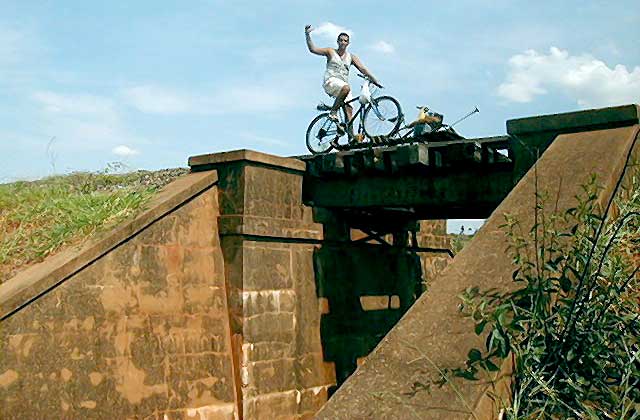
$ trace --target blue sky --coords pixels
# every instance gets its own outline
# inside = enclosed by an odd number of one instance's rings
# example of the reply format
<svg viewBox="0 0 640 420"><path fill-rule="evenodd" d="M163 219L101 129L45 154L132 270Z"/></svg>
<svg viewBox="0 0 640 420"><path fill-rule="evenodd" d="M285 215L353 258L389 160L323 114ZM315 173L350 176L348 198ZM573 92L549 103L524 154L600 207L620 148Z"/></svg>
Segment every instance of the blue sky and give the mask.
<svg viewBox="0 0 640 420"><path fill-rule="evenodd" d="M456 127L466 138L504 134L506 119L640 101L640 8L635 1L518 1L394 2L214 1L111 1L107 2L0 0L0 183L79 170L101 170L110 162L122 162L133 170L185 166L189 155L246 148L284 156L306 153L304 133L319 100L327 99L321 87L325 59L308 53L304 39L305 23L318 28L312 34L317 46L335 46L336 30L344 29L352 34L350 48L385 85L385 93L397 97L408 115L413 116L417 104L425 104L444 115L449 123L478 106L481 112ZM352 84L357 91L360 83L352 70Z"/></svg>

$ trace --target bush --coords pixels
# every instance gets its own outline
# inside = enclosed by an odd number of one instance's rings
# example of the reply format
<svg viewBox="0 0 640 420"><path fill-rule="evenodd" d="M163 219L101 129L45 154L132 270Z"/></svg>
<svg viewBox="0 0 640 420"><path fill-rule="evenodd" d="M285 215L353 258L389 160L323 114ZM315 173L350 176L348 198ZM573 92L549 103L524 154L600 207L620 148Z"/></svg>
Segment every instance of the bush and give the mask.
<svg viewBox="0 0 640 420"><path fill-rule="evenodd" d="M584 188L577 207L560 214L545 215L543 203L548 200L542 194L537 194L536 223L528 232L523 232L519 221L507 216L504 227L509 240L508 249L517 268L513 273L513 279L519 286L515 291L507 292L469 288L463 295L462 312L474 320L476 334L487 333L485 349L471 349L465 368L455 370L456 375L476 380L480 371L497 371L503 359L512 358L514 366L511 387L511 401L503 401L506 419L554 418L621 419L640 417L640 328L638 244L640 228L640 186L636 175L627 198L617 197L617 213L607 219L598 215L596 200L597 190L595 176Z"/></svg>

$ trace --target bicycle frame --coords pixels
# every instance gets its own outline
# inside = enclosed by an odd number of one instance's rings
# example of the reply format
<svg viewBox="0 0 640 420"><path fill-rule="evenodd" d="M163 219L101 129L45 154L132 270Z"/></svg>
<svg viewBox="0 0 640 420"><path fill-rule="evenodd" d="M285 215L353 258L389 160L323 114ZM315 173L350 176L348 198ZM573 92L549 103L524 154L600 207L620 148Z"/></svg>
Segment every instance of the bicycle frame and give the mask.
<svg viewBox="0 0 640 420"><path fill-rule="evenodd" d="M337 124L333 118L328 118L326 114L321 114L316 117L309 126L307 133L307 146L312 153L321 153L315 149L323 144L331 143L331 147L339 148L338 142L340 138L346 134L348 144L353 144L357 139L359 144L369 135L365 123L371 110L380 121L388 121L394 124L396 130L403 119L400 106L394 98L389 98L394 102L398 112L397 117L387 119L378 108L377 100L378 96L373 96L376 91L371 92L370 87L371 83L366 76L357 75L365 79L358 96L349 100L344 102L340 108L342 109ZM318 146L311 146L309 142L309 133L316 121L322 121L317 132L314 136L319 141ZM358 101L360 106L354 111L349 119L346 111L347 107L353 108L351 104ZM329 111L332 108L322 102L317 108L320 112ZM369 139L372 142L379 142L379 136L375 135ZM357 133L353 133L356 120L360 123L357 129ZM386 98L384 95L379 98Z"/></svg>
<svg viewBox="0 0 640 420"><path fill-rule="evenodd" d="M362 134L364 130L364 112L366 105L371 105L378 116L380 115L374 103L372 94L370 94L367 102L363 103L359 101L363 91L365 90L365 85L368 90L368 85L371 83L366 79L361 89L361 94L357 97L351 99L345 102L341 107L344 114L345 123L347 127L347 135L350 139L351 135L351 130L348 129L359 116L360 118L360 124L358 128L358 134ZM346 110L346 106L357 101L361 104L356 111L352 115L351 119L347 121Z"/></svg>
<svg viewBox="0 0 640 420"><path fill-rule="evenodd" d="M347 117L346 116L346 106L351 103L356 101L360 98L353 98L343 104L342 109L344 113L345 119L347 127L352 126L353 122L357 119L358 115L360 118L360 124L358 128L358 133L362 133L364 125L364 105L361 104L355 112L353 112L352 117L349 121L346 121ZM347 129L347 134L350 138L351 134L351 131Z"/></svg>

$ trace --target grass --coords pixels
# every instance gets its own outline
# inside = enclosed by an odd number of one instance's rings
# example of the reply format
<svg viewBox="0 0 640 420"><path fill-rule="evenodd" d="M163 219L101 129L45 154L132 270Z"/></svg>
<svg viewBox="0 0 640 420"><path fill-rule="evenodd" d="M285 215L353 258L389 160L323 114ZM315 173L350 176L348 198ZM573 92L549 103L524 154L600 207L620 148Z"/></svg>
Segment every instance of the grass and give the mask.
<svg viewBox="0 0 640 420"><path fill-rule="evenodd" d="M12 277L21 270L50 256L66 246L80 243L90 237L138 214L156 191L176 177L185 173L185 169L152 172L140 171L126 174L92 173L75 173L64 176L55 176L32 182L18 182L0 185L0 280L0 284Z"/></svg>

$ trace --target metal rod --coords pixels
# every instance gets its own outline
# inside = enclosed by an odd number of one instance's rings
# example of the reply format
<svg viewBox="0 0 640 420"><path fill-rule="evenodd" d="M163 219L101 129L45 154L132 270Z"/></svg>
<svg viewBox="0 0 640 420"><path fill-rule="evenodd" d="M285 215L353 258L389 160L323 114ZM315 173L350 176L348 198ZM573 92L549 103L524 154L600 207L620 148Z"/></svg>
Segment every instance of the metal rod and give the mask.
<svg viewBox="0 0 640 420"><path fill-rule="evenodd" d="M449 126L452 127L462 121L475 113L478 113L479 111L479 110L476 106L475 109L464 116Z"/></svg>

